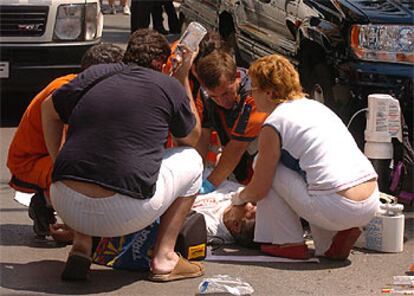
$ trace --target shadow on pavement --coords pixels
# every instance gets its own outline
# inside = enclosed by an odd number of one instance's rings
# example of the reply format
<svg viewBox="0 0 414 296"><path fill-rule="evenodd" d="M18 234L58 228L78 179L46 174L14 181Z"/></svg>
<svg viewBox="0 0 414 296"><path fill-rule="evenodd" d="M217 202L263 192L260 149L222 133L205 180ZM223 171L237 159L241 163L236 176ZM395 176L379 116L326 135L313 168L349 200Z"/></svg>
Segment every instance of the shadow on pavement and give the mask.
<svg viewBox="0 0 414 296"><path fill-rule="evenodd" d="M337 269L346 267L352 264L352 263L349 259L344 261L333 261L319 256L319 263L315 262L253 262L231 261L233 260L225 261L225 255L236 256L264 256L259 250L255 249L249 249L233 244L231 245L226 245L217 248L212 251L212 254L215 255L223 256L223 259L218 261L214 260L208 260L208 262L222 263L228 265L259 266L271 268L277 270L297 270L301 271L310 270L316 270Z"/></svg>
<svg viewBox="0 0 414 296"><path fill-rule="evenodd" d="M60 280L60 275L64 267L64 262L52 260L44 260L24 264L8 263L4 262L0 264L0 272L1 276L0 283L1 287L17 291L40 292L49 294L70 295L89 295L107 292L115 291L134 282L146 279L146 273L131 272L108 269L92 270L90 280L83 282L64 282Z"/></svg>
<svg viewBox="0 0 414 296"><path fill-rule="evenodd" d="M406 212L405 223L404 239L404 243L408 241L413 239L414 237L414 217L407 217L407 213ZM410 212L411 216L413 215Z"/></svg>
<svg viewBox="0 0 414 296"><path fill-rule="evenodd" d="M23 246L35 248L41 248L45 249L52 248L61 248L66 246L65 244L61 244L51 240L41 239L36 238L31 225L11 224L4 224L0 226L0 234L1 232L0 241L0 246Z"/></svg>
<svg viewBox="0 0 414 296"><path fill-rule="evenodd" d="M260 266L269 268L277 270L291 270L302 271L319 270L323 270L344 268L352 264L351 260L339 261L332 261L320 258L320 263L281 263L271 262L267 263L259 262L261 263L255 262L245 262L223 261L218 261L210 260L207 262L212 262L219 263L227 265Z"/></svg>

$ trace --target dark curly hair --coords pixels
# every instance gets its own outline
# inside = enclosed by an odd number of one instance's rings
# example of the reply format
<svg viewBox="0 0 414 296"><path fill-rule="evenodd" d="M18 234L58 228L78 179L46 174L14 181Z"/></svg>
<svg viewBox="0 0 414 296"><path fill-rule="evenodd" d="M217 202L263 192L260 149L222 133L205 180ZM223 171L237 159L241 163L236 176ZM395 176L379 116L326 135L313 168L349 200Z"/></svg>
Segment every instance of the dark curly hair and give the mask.
<svg viewBox="0 0 414 296"><path fill-rule="evenodd" d="M140 66L156 70L160 70L157 65L166 63L167 60L171 52L170 46L165 36L153 30L149 29L140 29L133 32L129 38L127 49L124 55L123 62L127 64L134 63Z"/></svg>
<svg viewBox="0 0 414 296"><path fill-rule="evenodd" d="M116 45L112 44L100 44L93 46L86 51L82 57L81 62L81 69L84 70L92 65L108 63L117 63L121 62L124 54L124 50L120 47Z"/></svg>

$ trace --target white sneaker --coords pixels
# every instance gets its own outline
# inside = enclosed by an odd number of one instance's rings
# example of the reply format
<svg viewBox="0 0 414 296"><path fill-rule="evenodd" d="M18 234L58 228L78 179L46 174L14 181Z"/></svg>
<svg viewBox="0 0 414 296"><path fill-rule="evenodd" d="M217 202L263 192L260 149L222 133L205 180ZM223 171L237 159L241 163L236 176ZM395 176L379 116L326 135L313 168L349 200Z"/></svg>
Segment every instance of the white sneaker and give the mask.
<svg viewBox="0 0 414 296"><path fill-rule="evenodd" d="M126 6L123 6L123 14L126 15L130 15L131 14L130 9L128 5L124 5Z"/></svg>
<svg viewBox="0 0 414 296"><path fill-rule="evenodd" d="M110 13L115 15L117 12L116 7L117 6L113 5L110 7Z"/></svg>

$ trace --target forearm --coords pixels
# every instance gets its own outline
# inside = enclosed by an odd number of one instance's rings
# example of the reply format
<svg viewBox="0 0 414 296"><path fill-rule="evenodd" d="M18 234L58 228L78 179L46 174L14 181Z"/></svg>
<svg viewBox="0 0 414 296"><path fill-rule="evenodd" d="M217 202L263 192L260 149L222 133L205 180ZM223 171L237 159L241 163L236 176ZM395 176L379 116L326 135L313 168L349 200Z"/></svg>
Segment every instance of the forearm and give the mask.
<svg viewBox="0 0 414 296"><path fill-rule="evenodd" d="M254 170L253 178L246 188L238 194L236 199L238 203L249 202L256 202L265 198L268 194L274 183L274 177L280 157L280 142L278 134L270 127L264 127L261 132L259 140L259 152Z"/></svg>
<svg viewBox="0 0 414 296"><path fill-rule="evenodd" d="M257 202L265 198L270 190L270 186L265 188L261 186L264 184L259 184L253 180L249 183L249 184L244 190L240 192L239 196L243 201L248 202Z"/></svg>
<svg viewBox="0 0 414 296"><path fill-rule="evenodd" d="M183 83L184 88L185 86L186 93L189 99L189 103L192 111L194 115L196 120L196 124L195 129L196 127L199 132L199 135L201 135L201 121L196 107L194 98L193 97L192 92L189 81L188 76L187 76Z"/></svg>
<svg viewBox="0 0 414 296"><path fill-rule="evenodd" d="M189 104L191 108L191 110L195 118L195 124L192 130L191 131L186 137L182 138L174 138L175 142L178 146L190 146L195 148L198 143L201 133L201 128L200 119L193 99L192 96L189 84L187 78L187 85L184 85L185 88L189 99Z"/></svg>
<svg viewBox="0 0 414 296"><path fill-rule="evenodd" d="M217 187L225 180L228 178L237 166L246 150L249 143L230 141L224 148L218 163L216 167L208 177L208 181Z"/></svg>
<svg viewBox="0 0 414 296"><path fill-rule="evenodd" d="M201 135L199 140L196 146L196 149L203 159L204 163L206 163L209 146L210 140L211 129L207 128L202 128L201 131Z"/></svg>

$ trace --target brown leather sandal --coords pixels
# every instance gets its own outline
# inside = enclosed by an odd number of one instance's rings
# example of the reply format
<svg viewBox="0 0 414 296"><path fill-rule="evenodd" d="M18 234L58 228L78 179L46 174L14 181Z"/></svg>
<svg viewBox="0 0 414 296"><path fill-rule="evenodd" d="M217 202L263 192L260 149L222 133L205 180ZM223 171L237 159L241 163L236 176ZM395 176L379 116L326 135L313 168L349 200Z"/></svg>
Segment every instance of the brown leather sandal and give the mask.
<svg viewBox="0 0 414 296"><path fill-rule="evenodd" d="M151 272L148 278L150 281L159 282L167 282L184 279L198 277L203 275L205 270L203 264L196 262L191 262L184 258L178 253L179 259L176 265L172 271L167 273L153 273Z"/></svg>

